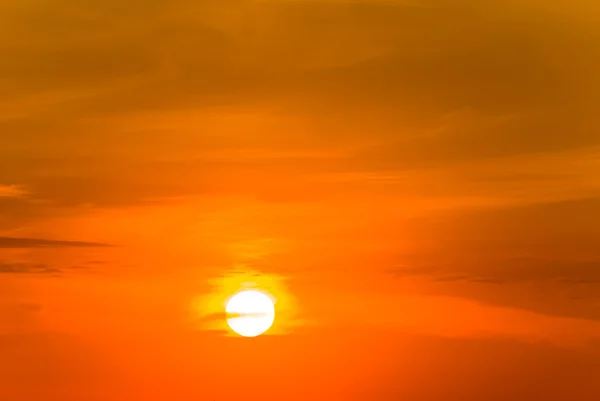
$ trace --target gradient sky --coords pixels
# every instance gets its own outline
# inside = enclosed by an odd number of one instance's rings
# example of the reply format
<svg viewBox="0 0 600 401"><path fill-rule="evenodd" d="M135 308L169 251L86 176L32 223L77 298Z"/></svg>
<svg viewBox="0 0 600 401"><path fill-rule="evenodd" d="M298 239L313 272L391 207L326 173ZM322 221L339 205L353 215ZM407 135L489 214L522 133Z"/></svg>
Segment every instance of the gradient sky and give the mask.
<svg viewBox="0 0 600 401"><path fill-rule="evenodd" d="M195 0L0 0L0 400L4 401L389 400L418 401L598 401L600 394L600 5L594 1L522 0ZM278 316L271 332L254 339L235 338L224 329L221 304L229 295L252 283L276 296Z"/></svg>

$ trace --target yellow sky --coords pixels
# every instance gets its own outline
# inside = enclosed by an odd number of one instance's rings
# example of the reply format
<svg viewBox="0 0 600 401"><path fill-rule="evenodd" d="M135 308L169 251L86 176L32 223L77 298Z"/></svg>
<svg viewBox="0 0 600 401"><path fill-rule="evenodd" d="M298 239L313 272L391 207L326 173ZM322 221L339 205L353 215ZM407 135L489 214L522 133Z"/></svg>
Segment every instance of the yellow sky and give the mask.
<svg viewBox="0 0 600 401"><path fill-rule="evenodd" d="M226 400L499 400L593 401L600 395L600 6L587 1L363 0L200 0L148 1L0 0L0 401ZM254 340L231 337L220 314L225 299L246 286L262 288L277 298L277 317L272 330Z"/></svg>

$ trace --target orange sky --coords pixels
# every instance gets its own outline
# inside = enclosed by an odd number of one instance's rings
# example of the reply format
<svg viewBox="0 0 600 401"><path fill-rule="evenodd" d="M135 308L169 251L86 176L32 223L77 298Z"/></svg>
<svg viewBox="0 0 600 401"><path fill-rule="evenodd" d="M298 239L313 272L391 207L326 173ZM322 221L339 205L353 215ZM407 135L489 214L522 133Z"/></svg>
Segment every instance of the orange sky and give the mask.
<svg viewBox="0 0 600 401"><path fill-rule="evenodd" d="M600 8L591 1L523 0L354 0L195 0L150 1L0 0L0 401L392 400L415 401L597 401L600 397ZM231 336L220 314L223 301L242 287L255 285L277 297L277 317L272 330L254 340Z"/></svg>

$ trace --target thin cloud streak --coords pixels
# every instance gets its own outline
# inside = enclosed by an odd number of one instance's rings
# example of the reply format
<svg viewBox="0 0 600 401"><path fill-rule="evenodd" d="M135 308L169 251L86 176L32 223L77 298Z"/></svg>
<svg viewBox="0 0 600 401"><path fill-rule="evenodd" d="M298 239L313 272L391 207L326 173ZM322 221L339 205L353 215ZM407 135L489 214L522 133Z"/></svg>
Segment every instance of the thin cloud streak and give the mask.
<svg viewBox="0 0 600 401"><path fill-rule="evenodd" d="M61 270L42 264L15 263L0 263L0 274L60 274Z"/></svg>
<svg viewBox="0 0 600 401"><path fill-rule="evenodd" d="M28 192L21 187L17 185L0 185L0 198L20 198L24 197L28 195Z"/></svg>
<svg viewBox="0 0 600 401"><path fill-rule="evenodd" d="M78 241L52 240L47 239L31 238L1 237L0 238L0 248L48 248L71 247L112 247L113 245L102 243Z"/></svg>

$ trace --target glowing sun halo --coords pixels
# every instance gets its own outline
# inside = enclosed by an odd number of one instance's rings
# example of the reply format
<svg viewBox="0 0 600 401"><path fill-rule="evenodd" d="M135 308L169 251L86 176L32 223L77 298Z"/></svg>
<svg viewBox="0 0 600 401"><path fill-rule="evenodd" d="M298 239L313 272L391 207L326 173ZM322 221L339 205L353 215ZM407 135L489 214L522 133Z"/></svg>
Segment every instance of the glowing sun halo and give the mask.
<svg viewBox="0 0 600 401"><path fill-rule="evenodd" d="M228 316L227 321L230 328L239 335L246 337L254 337L263 334L273 325L275 314L274 302L265 293L254 290L247 290L238 293L231 297L227 303L226 308L226 312Z"/></svg>

